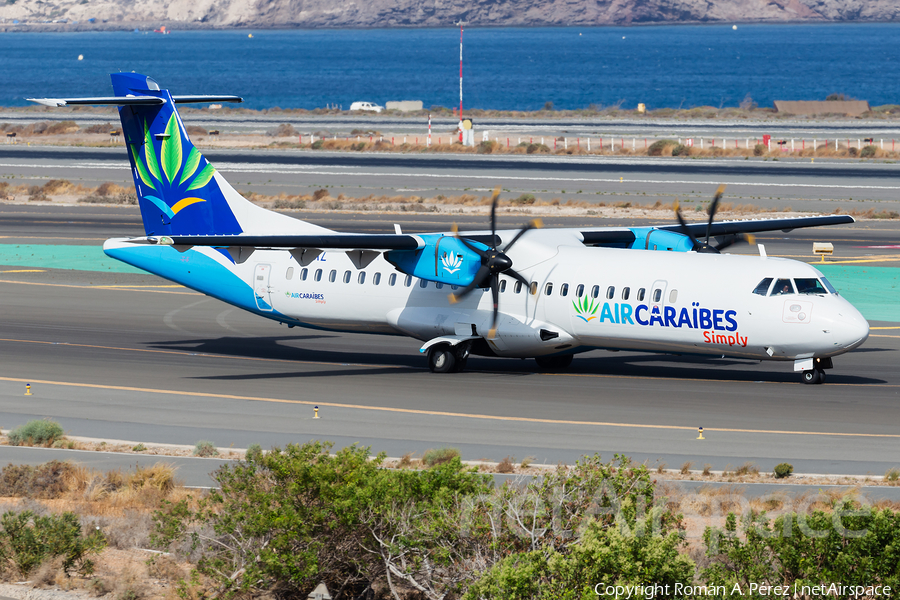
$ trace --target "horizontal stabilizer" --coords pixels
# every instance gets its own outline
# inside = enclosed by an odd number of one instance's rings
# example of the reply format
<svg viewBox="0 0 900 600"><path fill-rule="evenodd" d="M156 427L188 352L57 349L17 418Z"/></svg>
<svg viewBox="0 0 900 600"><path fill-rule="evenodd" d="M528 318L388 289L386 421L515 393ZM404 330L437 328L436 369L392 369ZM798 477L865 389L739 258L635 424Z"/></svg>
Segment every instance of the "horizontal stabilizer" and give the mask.
<svg viewBox="0 0 900 600"><path fill-rule="evenodd" d="M159 105L167 103L164 98L153 96L120 96L114 97L72 98L29 98L28 101L52 107L59 107L79 105L116 105L120 106L137 105ZM243 101L242 97L231 95L184 95L171 97L175 104L191 103L234 102L239 104Z"/></svg>

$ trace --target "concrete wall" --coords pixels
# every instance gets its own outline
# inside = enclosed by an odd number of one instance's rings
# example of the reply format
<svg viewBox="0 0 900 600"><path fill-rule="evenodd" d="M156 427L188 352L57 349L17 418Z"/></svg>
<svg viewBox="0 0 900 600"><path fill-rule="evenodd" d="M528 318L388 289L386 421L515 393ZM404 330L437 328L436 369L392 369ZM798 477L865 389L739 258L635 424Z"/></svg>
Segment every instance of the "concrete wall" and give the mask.
<svg viewBox="0 0 900 600"><path fill-rule="evenodd" d="M398 110L402 112L406 112L419 111L423 110L423 101L388 101L386 104L386 110Z"/></svg>
<svg viewBox="0 0 900 600"><path fill-rule="evenodd" d="M868 101L855 100L853 101L774 101L776 112L793 115L838 114L853 116L858 116L870 110Z"/></svg>

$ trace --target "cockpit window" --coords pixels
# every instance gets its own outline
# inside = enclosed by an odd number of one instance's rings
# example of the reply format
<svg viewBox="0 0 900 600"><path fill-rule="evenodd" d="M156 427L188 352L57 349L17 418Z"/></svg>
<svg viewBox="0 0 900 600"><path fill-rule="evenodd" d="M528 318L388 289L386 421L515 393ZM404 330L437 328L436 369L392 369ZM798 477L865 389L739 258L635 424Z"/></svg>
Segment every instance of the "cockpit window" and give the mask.
<svg viewBox="0 0 900 600"><path fill-rule="evenodd" d="M771 296L776 296L793 294L795 293L790 279L778 279L775 284L771 293Z"/></svg>
<svg viewBox="0 0 900 600"><path fill-rule="evenodd" d="M827 278L823 277L822 276L821 281L827 290L832 294L839 295L839 293L827 279Z"/></svg>
<svg viewBox="0 0 900 600"><path fill-rule="evenodd" d="M753 294L764 296L766 295L773 280L773 278L763 278L753 291Z"/></svg>
<svg viewBox="0 0 900 600"><path fill-rule="evenodd" d="M827 292L823 285L815 278L797 278L793 281L795 282L798 294L817 295L825 295Z"/></svg>

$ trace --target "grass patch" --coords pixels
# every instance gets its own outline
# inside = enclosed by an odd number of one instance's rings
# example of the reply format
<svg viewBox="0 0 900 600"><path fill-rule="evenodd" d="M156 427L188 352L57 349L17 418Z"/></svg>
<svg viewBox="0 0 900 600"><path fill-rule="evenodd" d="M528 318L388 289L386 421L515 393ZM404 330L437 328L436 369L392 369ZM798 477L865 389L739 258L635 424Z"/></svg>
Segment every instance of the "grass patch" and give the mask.
<svg viewBox="0 0 900 600"><path fill-rule="evenodd" d="M213 442L206 440L200 440L195 445L193 455L201 457L211 457L218 456L219 452Z"/></svg>
<svg viewBox="0 0 900 600"><path fill-rule="evenodd" d="M429 449L423 454L422 461L426 466L431 467L447 463L454 459L460 457L460 450L453 448L441 448L439 449Z"/></svg>

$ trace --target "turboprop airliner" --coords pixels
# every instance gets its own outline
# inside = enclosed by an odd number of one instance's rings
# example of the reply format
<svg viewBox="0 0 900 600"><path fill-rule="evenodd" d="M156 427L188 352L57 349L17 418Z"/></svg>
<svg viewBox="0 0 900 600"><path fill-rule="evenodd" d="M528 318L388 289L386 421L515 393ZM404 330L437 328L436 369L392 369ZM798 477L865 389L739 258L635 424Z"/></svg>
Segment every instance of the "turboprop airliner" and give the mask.
<svg viewBox="0 0 900 600"><path fill-rule="evenodd" d="M769 256L727 255L721 251L755 233L854 222L843 215L714 223L722 188L715 194L707 223L687 224L676 209L678 224L655 227L542 229L536 221L516 230L496 230L497 190L494 194L489 232L401 233L374 235L337 232L254 205L239 194L192 144L175 106L181 103L242 101L234 96L174 96L147 76L131 73L112 74L113 97L32 100L50 106L98 104L117 105L146 236L106 240L103 251L119 260L282 324L331 331L411 336L423 342L421 349L433 373L460 372L470 355L534 358L541 369L564 369L576 354L597 349L704 355L791 362L805 383L822 383L835 357L862 345L870 331L866 320L813 265Z"/></svg>

